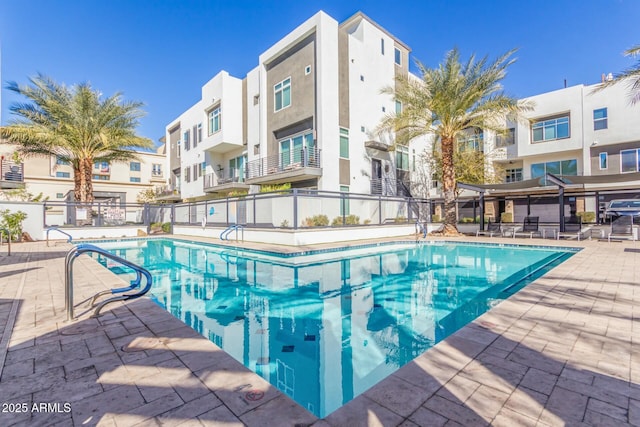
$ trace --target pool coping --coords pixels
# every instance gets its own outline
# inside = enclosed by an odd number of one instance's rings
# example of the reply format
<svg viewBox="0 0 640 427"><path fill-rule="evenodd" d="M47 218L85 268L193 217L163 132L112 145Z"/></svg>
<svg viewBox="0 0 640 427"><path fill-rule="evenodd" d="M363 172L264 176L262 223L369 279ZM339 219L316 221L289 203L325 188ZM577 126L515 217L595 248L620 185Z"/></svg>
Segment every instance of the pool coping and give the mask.
<svg viewBox="0 0 640 427"><path fill-rule="evenodd" d="M540 342L546 338L537 333L530 336L537 326L555 323L554 317L563 318L557 309L538 305L560 289L565 290L559 299L572 297L566 291L582 280L601 288L608 283L616 283L627 292L622 268L613 271L620 277L613 282L605 275L610 267L625 260L639 260L637 253L624 251L634 243L610 244L594 242L581 242L576 244L584 248L568 260L440 343L322 420L318 420L305 410L194 331L149 300L137 301L114 308L103 316L98 327L114 343L131 342L144 336L172 335L155 348L144 349L148 358L170 353L191 373L188 377L207 389L216 405L208 416L199 413L199 421L205 424L226 419L250 425L260 425L266 415L285 424L344 425L423 425L422 422L495 423L509 419L551 425L577 420L571 409L561 407L562 395L586 400L581 417L615 417L618 406L592 391L593 396L584 393L596 380L612 382L623 374L603 364L611 355L591 349L582 344L578 355L592 354L601 365L593 366L558 353L560 344L551 336L545 339L553 357L548 356ZM37 329L31 333L24 319L17 317L10 342L9 354L28 348L26 342L65 342L63 333L69 326L62 321L58 304L57 309L39 323L37 313L32 326ZM633 364L628 369L626 388L619 384L620 392L609 391L627 398L627 421L634 413L640 391L634 384L638 382L638 360L631 357ZM150 418L141 418L144 411L104 414L101 419L120 421L170 420L180 408L193 407L178 393L183 402L170 413L149 411ZM96 270L91 259L79 263L78 274L85 278L96 278L104 288L121 279L109 272ZM541 376L552 375L556 377L553 388L528 384L528 373L534 371ZM505 369L495 364L500 360L508 366L502 378L477 381L487 372L478 374L478 364L491 367L491 374ZM246 411L237 409L237 401L246 399L248 391L264 393L259 404L251 403ZM536 416L510 400L529 398L539 410ZM493 396L490 412L473 399L475 395ZM591 384L579 382L582 364L593 372ZM135 371L138 366L114 346L123 365ZM542 318L532 324L531 315L538 312L550 315L549 323ZM214 354L214 363L203 367L202 354ZM513 239L470 239L474 241L510 243ZM96 290L96 285L83 287L79 295L87 295ZM640 295L624 296L631 306L640 299ZM121 336L111 331L119 324L126 327ZM525 369L518 382L505 380ZM632 261L631 282L640 274ZM50 264L51 276L59 275L61 269ZM114 372L107 370L94 380L99 384L105 376ZM238 387L221 387L221 378ZM80 323L96 325L94 320L81 318ZM603 295L607 302L613 304L617 298ZM565 361L559 371L554 358ZM580 329L580 325L565 322L565 326ZM32 253L45 253L47 249L39 247ZM232 378L231 371L236 372L241 384ZM637 337L630 330L629 344ZM545 242L545 246L558 246L555 242ZM17 301L24 297L15 289ZM59 303L59 290L52 294ZM153 400L139 407L152 407ZM14 371L16 363L5 363ZM600 338L607 342L606 329ZM34 262L25 256L27 266ZM252 384L249 390L238 386ZM577 334L589 333L586 327ZM573 366L569 369L567 360L571 360ZM4 374L0 379L0 386L5 380ZM129 331L127 323L135 325ZM88 404L85 398L78 403ZM50 330L54 321L55 331Z"/></svg>

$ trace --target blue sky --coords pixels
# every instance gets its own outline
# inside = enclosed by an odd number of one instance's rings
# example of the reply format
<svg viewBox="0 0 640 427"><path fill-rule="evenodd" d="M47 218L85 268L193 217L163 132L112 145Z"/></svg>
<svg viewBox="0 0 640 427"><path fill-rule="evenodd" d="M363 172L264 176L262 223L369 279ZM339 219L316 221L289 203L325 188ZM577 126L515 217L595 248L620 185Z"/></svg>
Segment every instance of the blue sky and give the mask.
<svg viewBox="0 0 640 427"><path fill-rule="evenodd" d="M493 58L514 47L518 48L518 62L511 67L503 85L511 96L523 97L562 88L566 78L567 86L598 83L602 73L619 72L636 62L621 55L624 50L640 43L638 28L640 0L540 0L478 1L474 0L370 1L253 1L155 0L0 0L0 26L2 97L2 125L10 120L9 106L20 98L5 89L7 80L24 84L39 71L66 85L87 81L107 96L121 90L126 99L144 102L147 115L141 122L139 133L156 141L163 136L165 125L199 100L201 86L222 69L237 77L243 77L256 66L259 55L309 17L321 9L340 22L360 10L412 48L412 57L431 67L437 66L448 50L457 45L465 59L472 53Z"/></svg>

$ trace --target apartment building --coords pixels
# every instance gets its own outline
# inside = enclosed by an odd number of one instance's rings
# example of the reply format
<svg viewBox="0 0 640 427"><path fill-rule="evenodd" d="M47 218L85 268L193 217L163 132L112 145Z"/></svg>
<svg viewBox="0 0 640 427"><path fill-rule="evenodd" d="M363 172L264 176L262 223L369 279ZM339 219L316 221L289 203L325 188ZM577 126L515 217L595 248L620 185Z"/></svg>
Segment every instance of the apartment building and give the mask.
<svg viewBox="0 0 640 427"><path fill-rule="evenodd" d="M9 189L24 188L33 195L43 194L50 201L74 201L74 184L72 166L53 156L32 157L19 162L15 157L15 146L7 144L0 143L1 168L0 173L0 191ZM93 169L93 193L96 200L117 203L136 203L137 197L142 190L151 189L166 183L166 163L165 146L161 145L155 152L137 152L139 160L109 164L105 163L95 163Z"/></svg>
<svg viewBox="0 0 640 427"><path fill-rule="evenodd" d="M168 185L158 195L163 200L199 200L216 197L235 191L256 191L260 186L289 183L295 188L387 195L408 194L419 153L424 149L426 140L420 140L391 152L389 141L381 141L373 131L385 115L403 107L390 96L379 93L384 86L394 86L396 75L407 75L410 48L361 12L341 23L320 11L261 54L257 66L240 79L222 71L203 86L201 99L166 126Z"/></svg>

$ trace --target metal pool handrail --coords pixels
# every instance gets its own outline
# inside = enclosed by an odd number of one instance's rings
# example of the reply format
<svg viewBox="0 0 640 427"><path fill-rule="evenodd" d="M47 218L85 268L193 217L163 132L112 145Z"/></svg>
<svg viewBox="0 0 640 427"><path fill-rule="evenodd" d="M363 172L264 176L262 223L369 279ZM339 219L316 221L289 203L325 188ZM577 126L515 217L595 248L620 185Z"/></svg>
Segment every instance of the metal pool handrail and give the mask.
<svg viewBox="0 0 640 427"><path fill-rule="evenodd" d="M241 224L235 224L231 225L221 232L220 237L219 235L220 240L229 240L228 236L231 232L235 230L236 234L236 241L238 240L237 235L238 229L242 229L242 241L244 241L244 226Z"/></svg>
<svg viewBox="0 0 640 427"><path fill-rule="evenodd" d="M94 312L93 317L97 317L104 306L112 302L135 299L144 295L149 291L152 285L152 277L148 270L133 263L125 259L110 253L103 249L90 244L80 244L69 251L65 258L65 310L67 314L67 321L73 320L73 262L79 255L90 252L97 253L132 269L136 272L136 279L131 282L130 286L122 288L117 288L97 293L91 300L90 307L94 306L96 299L103 295L127 292L135 289L140 286L142 275L146 280L145 287L138 292L133 294L118 295L105 300L98 304Z"/></svg>
<svg viewBox="0 0 640 427"><path fill-rule="evenodd" d="M2 245L2 238L3 232L6 233L7 237L8 245L8 256L12 255L11 254L11 234L8 229L4 228L0 228L0 245Z"/></svg>
<svg viewBox="0 0 640 427"><path fill-rule="evenodd" d="M69 234L61 230L57 227L52 227L54 226L47 228L46 233L46 245L48 248L49 244L49 232L52 231L57 231L67 236L68 236L67 244L72 242L72 236Z"/></svg>

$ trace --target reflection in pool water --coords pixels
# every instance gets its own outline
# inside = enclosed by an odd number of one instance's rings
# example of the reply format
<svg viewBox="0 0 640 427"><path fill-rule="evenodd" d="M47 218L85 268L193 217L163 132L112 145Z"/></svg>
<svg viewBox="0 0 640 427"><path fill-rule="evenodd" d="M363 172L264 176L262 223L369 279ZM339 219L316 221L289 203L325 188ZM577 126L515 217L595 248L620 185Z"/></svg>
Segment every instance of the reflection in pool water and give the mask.
<svg viewBox="0 0 640 427"><path fill-rule="evenodd" d="M154 277L153 296L159 304L316 415L323 417L375 384L536 277L569 257L573 252L547 248L525 249L513 246L454 244L397 244L288 257L166 239L153 239L101 243L97 245L150 269ZM119 273L125 272L103 258L102 263Z"/></svg>

